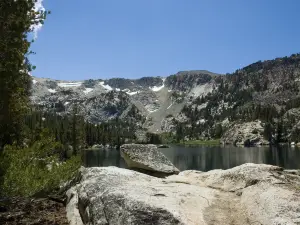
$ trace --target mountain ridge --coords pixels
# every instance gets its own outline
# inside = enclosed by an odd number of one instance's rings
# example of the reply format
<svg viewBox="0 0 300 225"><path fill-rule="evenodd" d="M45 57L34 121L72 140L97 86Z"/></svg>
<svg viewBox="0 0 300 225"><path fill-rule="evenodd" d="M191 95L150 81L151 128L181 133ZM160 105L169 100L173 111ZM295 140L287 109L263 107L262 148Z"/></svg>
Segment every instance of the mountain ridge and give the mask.
<svg viewBox="0 0 300 225"><path fill-rule="evenodd" d="M271 135L268 139L274 139L277 131L278 122L289 109L300 107L298 103L300 86L300 54L294 54L289 57L277 58L273 60L259 61L237 70L233 73L225 75L218 74L203 70L182 71L166 77L144 77L136 79L121 78L101 79L91 79L79 81L64 81L33 77L33 83L32 100L33 104L42 106L43 110L69 115L75 103L80 105L80 112L88 122L98 123L119 117L125 120L130 117L126 114L134 107L139 119L135 120L134 115L131 119L139 128L154 133L171 132L177 135L183 129L182 139L219 138L236 123L252 124L247 122L257 120L262 120L261 126L264 131L267 123L273 126ZM296 129L290 126L286 128L285 140L291 140L291 130ZM269 117L261 114L265 113L273 116ZM228 119L229 125L224 124ZM217 132L222 127L222 132ZM288 108L287 104L293 105ZM258 112L253 112L255 108ZM266 139L261 141L266 143Z"/></svg>
<svg viewBox="0 0 300 225"><path fill-rule="evenodd" d="M181 80L192 76L192 79L188 82L193 82L196 78L200 79L199 83L204 83L212 78L210 74L216 74L205 71L182 71L177 74L166 77L144 77L137 79L115 78L105 80L101 79L93 80L91 79L79 81L74 81L56 80L44 78L39 78L33 77L33 83L32 102L35 104L45 105L49 109L49 105L61 102L60 106L70 112L69 109L73 102L80 100L84 102L87 107L91 101L96 99L102 103L108 105L114 105L118 109L119 113L115 112L116 116L124 116L123 111L125 111L125 107L121 107L113 100L120 99L124 100L126 107L128 107L132 104L140 110L142 114L146 117L153 113L161 108L169 111L172 102L175 97L171 95L173 91L186 91L186 86L181 84ZM88 120L95 123L110 119L110 116L105 116L105 113L100 116L99 113L100 112L99 107L95 101L92 103L99 110L94 110L92 118L87 117ZM108 93L110 92L114 92L115 98L109 98ZM95 120L96 114L99 118L99 120ZM83 111L83 115L88 113ZM178 80L176 79L179 77L183 77ZM60 112L65 110L59 109ZM177 109L176 111L181 111Z"/></svg>

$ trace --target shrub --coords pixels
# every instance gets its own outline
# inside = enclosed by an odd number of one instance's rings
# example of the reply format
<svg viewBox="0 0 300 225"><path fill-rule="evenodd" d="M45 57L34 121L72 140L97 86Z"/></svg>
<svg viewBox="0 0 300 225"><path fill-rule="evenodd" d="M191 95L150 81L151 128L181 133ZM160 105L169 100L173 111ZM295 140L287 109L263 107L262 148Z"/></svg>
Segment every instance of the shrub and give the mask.
<svg viewBox="0 0 300 225"><path fill-rule="evenodd" d="M73 177L80 166L80 157L74 156L65 161L60 161L60 156L62 147L60 143L56 142L52 136L46 131L42 132L40 140L33 143L32 146L21 148L16 145L6 145L1 156L1 169L4 173L2 179L2 186L1 191L4 196L31 196L40 193L48 193L59 187L60 184L70 179Z"/></svg>
<svg viewBox="0 0 300 225"><path fill-rule="evenodd" d="M168 118L172 118L174 116L171 114L169 114L165 117Z"/></svg>

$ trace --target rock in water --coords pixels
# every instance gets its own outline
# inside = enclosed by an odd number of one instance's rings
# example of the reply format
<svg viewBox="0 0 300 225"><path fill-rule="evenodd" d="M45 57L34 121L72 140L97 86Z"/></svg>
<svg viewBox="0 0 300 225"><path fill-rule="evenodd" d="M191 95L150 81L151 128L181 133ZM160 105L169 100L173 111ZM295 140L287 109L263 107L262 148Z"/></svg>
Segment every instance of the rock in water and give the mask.
<svg viewBox="0 0 300 225"><path fill-rule="evenodd" d="M167 145L159 145L158 148L169 148L169 146Z"/></svg>
<svg viewBox="0 0 300 225"><path fill-rule="evenodd" d="M125 161L128 167L148 174L160 177L179 173L179 171L168 159L164 154L159 151L155 145L127 144L121 146L121 154Z"/></svg>
<svg viewBox="0 0 300 225"><path fill-rule="evenodd" d="M261 164L245 164L228 170L213 170L208 172L192 171L185 171L177 175L173 175L164 179L151 176L130 170L113 167L91 168L81 168L81 181L67 192L67 215L70 225L88 224L105 225L200 225L251 225L255 224L270 225L296 225L300 223L300 172L296 170L290 170L286 171L279 167Z"/></svg>

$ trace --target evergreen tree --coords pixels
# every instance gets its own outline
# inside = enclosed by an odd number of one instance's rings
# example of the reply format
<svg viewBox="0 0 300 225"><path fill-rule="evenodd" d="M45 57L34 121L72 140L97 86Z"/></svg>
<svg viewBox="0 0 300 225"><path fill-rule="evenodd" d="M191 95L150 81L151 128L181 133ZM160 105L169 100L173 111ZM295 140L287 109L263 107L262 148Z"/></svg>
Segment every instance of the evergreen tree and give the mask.
<svg viewBox="0 0 300 225"><path fill-rule="evenodd" d="M84 122L82 116L79 115L78 106L76 103L73 107L72 117L71 128L71 141L74 153L75 155L80 152L79 151L85 144L84 124Z"/></svg>
<svg viewBox="0 0 300 225"><path fill-rule="evenodd" d="M178 124L176 130L176 138L177 142L181 142L179 141L184 140L184 136L183 125L182 124Z"/></svg>
<svg viewBox="0 0 300 225"><path fill-rule="evenodd" d="M270 143L272 140L272 135L273 131L272 126L270 123L266 123L264 127L264 136Z"/></svg>
<svg viewBox="0 0 300 225"><path fill-rule="evenodd" d="M278 143L282 142L284 129L283 127L283 123L281 120L279 123L278 121L277 128L277 141L276 139L277 143Z"/></svg>
<svg viewBox="0 0 300 225"><path fill-rule="evenodd" d="M30 43L28 35L32 30L32 25L40 23L45 19L47 12L34 12L34 0L1 0L0 3L0 82L0 148L15 141L22 144L22 134L25 114L28 109L31 79L28 73L33 69L27 57L29 53Z"/></svg>
<svg viewBox="0 0 300 225"><path fill-rule="evenodd" d="M214 135L215 138L221 138L221 137L223 133L223 129L221 124L217 124L215 128Z"/></svg>

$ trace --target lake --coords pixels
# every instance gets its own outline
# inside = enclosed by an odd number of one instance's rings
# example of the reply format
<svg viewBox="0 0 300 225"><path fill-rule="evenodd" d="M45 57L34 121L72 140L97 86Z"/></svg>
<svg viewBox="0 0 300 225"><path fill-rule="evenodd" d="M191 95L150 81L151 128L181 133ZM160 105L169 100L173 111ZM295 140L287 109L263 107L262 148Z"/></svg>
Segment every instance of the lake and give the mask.
<svg viewBox="0 0 300 225"><path fill-rule="evenodd" d="M241 147L225 146L226 147L214 146L211 147L203 146L192 147L188 146L178 146L174 145L169 148L159 150L169 158L178 169L183 170L191 170L189 169L204 171L215 169L227 169L246 163L262 163L281 166L287 169L300 169L300 148L293 148L288 146L254 147L245 148ZM83 162L84 166L89 167L100 166L98 167L107 166L115 166L123 168L127 167L118 150L86 150L83 155Z"/></svg>

